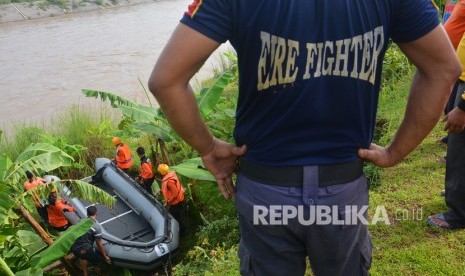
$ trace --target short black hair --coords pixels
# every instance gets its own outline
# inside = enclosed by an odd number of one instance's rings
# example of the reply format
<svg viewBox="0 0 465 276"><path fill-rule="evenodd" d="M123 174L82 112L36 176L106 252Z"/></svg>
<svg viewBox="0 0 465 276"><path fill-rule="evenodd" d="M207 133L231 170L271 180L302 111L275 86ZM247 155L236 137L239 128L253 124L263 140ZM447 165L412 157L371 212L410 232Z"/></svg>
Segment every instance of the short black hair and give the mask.
<svg viewBox="0 0 465 276"><path fill-rule="evenodd" d="M142 147L138 147L136 151L139 155L144 155L145 153L145 149Z"/></svg>
<svg viewBox="0 0 465 276"><path fill-rule="evenodd" d="M52 195L49 195L48 202L49 200L49 205L55 205L57 198Z"/></svg>
<svg viewBox="0 0 465 276"><path fill-rule="evenodd" d="M97 213L97 209L96 207L92 205L92 206L87 207L87 216L89 217L95 215Z"/></svg>
<svg viewBox="0 0 465 276"><path fill-rule="evenodd" d="M26 175L28 179L32 178L33 176L33 175L30 171L26 171Z"/></svg>

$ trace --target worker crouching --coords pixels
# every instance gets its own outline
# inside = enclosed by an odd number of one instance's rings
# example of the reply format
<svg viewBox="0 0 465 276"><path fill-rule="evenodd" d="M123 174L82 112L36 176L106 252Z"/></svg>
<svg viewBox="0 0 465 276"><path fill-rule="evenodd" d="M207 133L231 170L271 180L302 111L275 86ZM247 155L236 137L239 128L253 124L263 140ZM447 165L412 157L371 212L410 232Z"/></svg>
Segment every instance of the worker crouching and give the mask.
<svg viewBox="0 0 465 276"><path fill-rule="evenodd" d="M64 231L68 229L70 225L66 218L63 214L63 212L74 212L74 207L69 205L67 201L57 198L57 192L55 188L53 188L50 195L48 199L49 203L47 207L48 215L48 219L50 226L59 231Z"/></svg>

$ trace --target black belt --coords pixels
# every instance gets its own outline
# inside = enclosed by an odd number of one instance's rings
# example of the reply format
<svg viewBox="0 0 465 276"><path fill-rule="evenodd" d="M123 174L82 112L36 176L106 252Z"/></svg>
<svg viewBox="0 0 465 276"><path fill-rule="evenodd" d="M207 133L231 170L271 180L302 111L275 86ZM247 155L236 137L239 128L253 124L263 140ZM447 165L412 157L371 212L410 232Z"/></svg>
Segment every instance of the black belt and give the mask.
<svg viewBox="0 0 465 276"><path fill-rule="evenodd" d="M239 172L251 179L261 183L279 186L288 186L295 187L302 186L303 180L303 166L273 167L261 165L241 158L239 162ZM318 172L319 186L328 186L351 182L359 178L363 173L363 160L358 159L358 160L340 164L328 165L322 165L318 166Z"/></svg>

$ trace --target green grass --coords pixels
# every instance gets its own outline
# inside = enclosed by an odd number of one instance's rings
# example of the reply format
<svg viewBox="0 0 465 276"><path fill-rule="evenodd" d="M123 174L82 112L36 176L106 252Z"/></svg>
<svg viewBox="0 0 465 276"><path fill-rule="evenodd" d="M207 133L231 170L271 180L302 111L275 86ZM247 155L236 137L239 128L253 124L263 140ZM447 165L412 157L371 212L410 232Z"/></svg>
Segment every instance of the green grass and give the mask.
<svg viewBox="0 0 465 276"><path fill-rule="evenodd" d="M379 224L369 226L373 243L373 259L371 275L465 275L465 231L448 231L432 228L427 223L427 216L446 210L444 198L438 195L444 187L444 180L445 166L437 163L436 159L444 155L446 150L445 146L436 142L438 138L445 135L442 124L438 124L431 134L426 138L420 146L399 164L392 168L380 170L380 186L370 192L370 207L369 214L373 215L377 206L381 205L385 207L389 216L391 225ZM381 94L378 118L388 119L389 126L381 140L384 144L391 141L403 117L411 77L406 75L392 91L385 91ZM408 218L400 216L402 212L408 214Z"/></svg>
<svg viewBox="0 0 465 276"><path fill-rule="evenodd" d="M54 145L64 150L75 158L76 164L75 168L64 171L60 170L58 173L59 177L78 179L90 175L94 173L93 165L96 157L105 157L112 158L115 154L115 149L111 142L111 138L117 129L116 125L118 113L110 109L94 106L80 106L76 105L67 109L63 113L59 114L48 121L39 122L34 124L14 123L5 130L0 143L0 153L6 154L13 161L32 143L47 142L51 143L50 139L56 142ZM84 146L87 150L80 152L73 151L73 145L79 145ZM67 175L59 175L64 172Z"/></svg>

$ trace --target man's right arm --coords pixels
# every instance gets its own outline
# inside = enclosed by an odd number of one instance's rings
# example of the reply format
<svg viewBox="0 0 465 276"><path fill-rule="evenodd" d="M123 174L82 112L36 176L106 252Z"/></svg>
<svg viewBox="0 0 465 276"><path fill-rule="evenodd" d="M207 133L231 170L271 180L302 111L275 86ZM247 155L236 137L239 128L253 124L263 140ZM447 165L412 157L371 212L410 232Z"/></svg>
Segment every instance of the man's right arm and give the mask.
<svg viewBox="0 0 465 276"><path fill-rule="evenodd" d="M104 248L102 242L101 238L96 238L96 243L99 250L103 256L105 260L109 265L111 262L110 258L107 256Z"/></svg>
<svg viewBox="0 0 465 276"><path fill-rule="evenodd" d="M190 80L207 59L220 44L216 41L181 23L177 27L158 60L149 79L149 87L174 130L193 148L198 151L206 168L213 174L224 197L234 196L234 188L231 177L236 168L237 157L245 154L246 146L240 148L214 138L201 118L193 91L189 84Z"/></svg>

